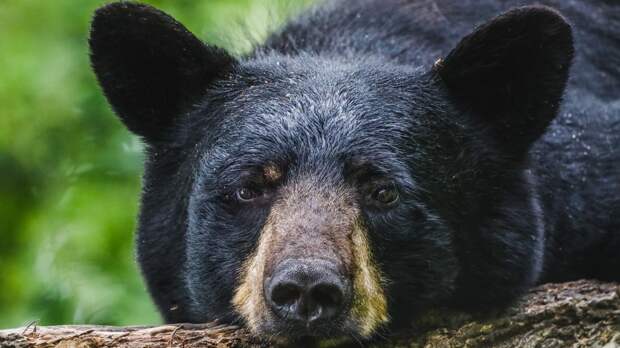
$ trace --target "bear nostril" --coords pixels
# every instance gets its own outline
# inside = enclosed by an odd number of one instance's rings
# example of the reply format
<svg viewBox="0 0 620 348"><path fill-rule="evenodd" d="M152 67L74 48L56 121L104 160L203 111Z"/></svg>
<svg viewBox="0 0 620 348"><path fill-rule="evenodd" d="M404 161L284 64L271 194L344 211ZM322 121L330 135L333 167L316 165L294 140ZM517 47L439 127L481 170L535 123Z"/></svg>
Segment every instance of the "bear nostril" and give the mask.
<svg viewBox="0 0 620 348"><path fill-rule="evenodd" d="M333 270L333 266L322 261L312 260L290 260L279 266L265 285L265 297L273 312L282 320L304 322L308 324L334 318L341 313L347 302L348 291L347 280L341 277Z"/></svg>
<svg viewBox="0 0 620 348"><path fill-rule="evenodd" d="M343 302L343 292L339 284L328 282L319 282L310 291L309 295L311 299L310 301L316 304L314 311L311 311L310 322L319 319L328 319L336 316L340 311Z"/></svg>
<svg viewBox="0 0 620 348"><path fill-rule="evenodd" d="M286 282L282 282L284 283L279 283L274 286L271 292L271 300L275 305L280 307L291 306L295 304L299 301L302 296L303 289L298 285L294 283Z"/></svg>

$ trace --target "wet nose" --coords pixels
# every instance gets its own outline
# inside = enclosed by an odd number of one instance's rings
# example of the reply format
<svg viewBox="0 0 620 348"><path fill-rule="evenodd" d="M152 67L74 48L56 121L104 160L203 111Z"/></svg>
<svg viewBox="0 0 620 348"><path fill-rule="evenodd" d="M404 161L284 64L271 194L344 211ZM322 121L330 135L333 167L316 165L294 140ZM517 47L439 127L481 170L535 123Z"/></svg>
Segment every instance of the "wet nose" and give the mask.
<svg viewBox="0 0 620 348"><path fill-rule="evenodd" d="M322 260L287 260L279 265L265 284L265 292L266 300L273 311L281 320L301 322L307 325L319 323L337 317L343 310L350 298L349 281L338 273L336 268L331 262Z"/></svg>

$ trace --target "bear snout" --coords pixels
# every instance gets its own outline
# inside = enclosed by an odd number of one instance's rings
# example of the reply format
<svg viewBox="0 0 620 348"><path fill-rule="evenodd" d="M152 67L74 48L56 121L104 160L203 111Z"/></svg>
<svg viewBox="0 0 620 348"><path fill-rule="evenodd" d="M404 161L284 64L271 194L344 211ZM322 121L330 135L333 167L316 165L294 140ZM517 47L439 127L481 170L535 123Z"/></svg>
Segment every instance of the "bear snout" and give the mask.
<svg viewBox="0 0 620 348"><path fill-rule="evenodd" d="M307 329L320 327L342 316L351 301L351 281L339 271L337 265L330 261L318 259L289 259L280 263L275 269L271 277L265 277L264 290L265 301L275 316L276 325L282 327L298 327Z"/></svg>

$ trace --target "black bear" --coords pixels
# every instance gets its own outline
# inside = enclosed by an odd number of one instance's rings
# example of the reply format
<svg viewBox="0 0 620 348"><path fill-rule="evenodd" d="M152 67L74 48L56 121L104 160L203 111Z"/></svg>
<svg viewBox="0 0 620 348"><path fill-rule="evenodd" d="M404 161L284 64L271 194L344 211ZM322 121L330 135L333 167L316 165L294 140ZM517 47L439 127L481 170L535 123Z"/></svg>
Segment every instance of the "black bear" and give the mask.
<svg viewBox="0 0 620 348"><path fill-rule="evenodd" d="M295 18L246 56L236 57L200 41L173 18L149 6L130 2L111 3L95 11L90 38L92 67L109 102L126 126L145 141L147 156L137 238L137 256L152 297L167 322L201 322L213 320L243 324L259 336L282 339L350 337L365 340L404 327L427 310L439 307L468 311L503 308L534 284L587 277L620 281L620 4L606 0L543 1L535 6L519 0L342 0L325 2Z"/></svg>

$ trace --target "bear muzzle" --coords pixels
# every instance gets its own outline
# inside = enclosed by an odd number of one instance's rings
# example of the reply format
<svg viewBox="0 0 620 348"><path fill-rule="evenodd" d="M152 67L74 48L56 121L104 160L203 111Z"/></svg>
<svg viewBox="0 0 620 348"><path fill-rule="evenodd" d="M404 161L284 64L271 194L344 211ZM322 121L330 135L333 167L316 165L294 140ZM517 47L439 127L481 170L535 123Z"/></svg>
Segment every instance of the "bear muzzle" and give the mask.
<svg viewBox="0 0 620 348"><path fill-rule="evenodd" d="M291 183L280 191L280 198L272 207L253 254L248 257L240 273L239 282L232 303L249 328L259 336L296 337L302 336L329 337L348 335L367 337L388 321L387 306L381 274L373 259L368 235L352 192L346 187L335 187L311 181Z"/></svg>
<svg viewBox="0 0 620 348"><path fill-rule="evenodd" d="M264 291L265 301L276 316L276 320L280 322L278 326L299 328L297 330L319 328L340 317L350 305L352 289L350 279L342 273L334 262L318 259L290 259L282 262L278 265L270 277L265 278Z"/></svg>

